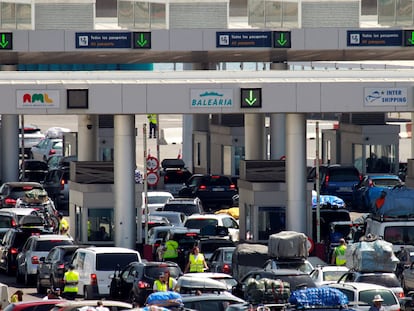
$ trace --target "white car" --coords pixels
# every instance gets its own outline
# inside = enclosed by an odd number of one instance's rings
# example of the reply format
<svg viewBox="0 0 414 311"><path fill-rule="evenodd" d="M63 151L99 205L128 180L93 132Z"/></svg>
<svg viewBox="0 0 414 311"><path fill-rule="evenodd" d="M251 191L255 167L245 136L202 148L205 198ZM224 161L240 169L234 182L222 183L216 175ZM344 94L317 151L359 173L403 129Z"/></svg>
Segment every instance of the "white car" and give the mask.
<svg viewBox="0 0 414 311"><path fill-rule="evenodd" d="M40 257L46 257L51 249L56 246L61 245L70 245L74 244L73 239L66 235L47 234L43 235L34 235L29 237L26 241L20 253L18 254L16 259L17 263L16 276L16 281L19 282L23 281L27 285L33 281L34 281L37 274L37 269Z"/></svg>
<svg viewBox="0 0 414 311"><path fill-rule="evenodd" d="M310 274L311 278L313 279L315 283L318 287L327 285L328 284L337 282L341 276L349 270L346 266L334 266L329 265L325 266L319 266L315 267L313 271Z"/></svg>
<svg viewBox="0 0 414 311"><path fill-rule="evenodd" d="M398 299L392 290L388 288L378 285L369 283L349 282L344 283L333 283L326 286L328 286L339 290L345 294L348 298L349 302L349 307L353 309L367 311L373 305L372 301L375 295L380 295L384 300L382 304L386 311L399 311L401 307Z"/></svg>
<svg viewBox="0 0 414 311"><path fill-rule="evenodd" d="M74 264L76 270L79 274L78 291L78 295L84 296L85 300L101 298L102 297L109 297L111 280L110 276L114 273L115 270L121 270L131 262L136 261L141 262L140 254L136 250L120 247L87 247L87 248L78 248L73 255L71 264Z"/></svg>
<svg viewBox="0 0 414 311"><path fill-rule="evenodd" d="M224 227L228 229L228 234L231 240L235 242L239 241L239 226L237 220L231 216L227 214L206 214L202 215L190 215L185 222L184 226L190 229L200 229L200 235L203 235L203 231L205 230L207 226L211 228ZM218 234L206 234L206 231L205 235L211 235L213 236Z"/></svg>
<svg viewBox="0 0 414 311"><path fill-rule="evenodd" d="M30 153L30 158L33 159L47 162L48 159L53 155L62 155L63 153L63 139L59 138L44 138L37 144L33 146L32 147Z"/></svg>
<svg viewBox="0 0 414 311"><path fill-rule="evenodd" d="M149 213L150 213L161 210L169 199L173 199L174 197L170 192L162 191L151 191L147 192L147 201L148 209ZM145 212L145 192L142 192L142 210L144 214Z"/></svg>
<svg viewBox="0 0 414 311"><path fill-rule="evenodd" d="M198 273L187 273L182 276L187 277L194 277L199 279L206 278L212 279L218 281L219 281L226 285L228 291L231 292L232 288L237 285L237 280L235 279L230 275L225 273L209 272L202 272Z"/></svg>

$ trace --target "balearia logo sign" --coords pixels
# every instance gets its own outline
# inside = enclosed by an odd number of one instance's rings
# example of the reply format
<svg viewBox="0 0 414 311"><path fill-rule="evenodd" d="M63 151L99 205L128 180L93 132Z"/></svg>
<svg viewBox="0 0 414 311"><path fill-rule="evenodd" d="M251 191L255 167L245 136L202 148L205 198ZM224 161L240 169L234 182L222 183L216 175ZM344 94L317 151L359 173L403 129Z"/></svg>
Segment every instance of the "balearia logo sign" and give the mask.
<svg viewBox="0 0 414 311"><path fill-rule="evenodd" d="M56 90L18 90L16 95L17 103L17 108L59 108L60 104L59 98L60 92Z"/></svg>
<svg viewBox="0 0 414 311"><path fill-rule="evenodd" d="M397 105L400 106L404 106L408 104L407 88L364 88L364 104L367 106L393 106Z"/></svg>
<svg viewBox="0 0 414 311"><path fill-rule="evenodd" d="M233 107L233 89L191 89L191 108L197 108L201 107L206 108L220 108Z"/></svg>

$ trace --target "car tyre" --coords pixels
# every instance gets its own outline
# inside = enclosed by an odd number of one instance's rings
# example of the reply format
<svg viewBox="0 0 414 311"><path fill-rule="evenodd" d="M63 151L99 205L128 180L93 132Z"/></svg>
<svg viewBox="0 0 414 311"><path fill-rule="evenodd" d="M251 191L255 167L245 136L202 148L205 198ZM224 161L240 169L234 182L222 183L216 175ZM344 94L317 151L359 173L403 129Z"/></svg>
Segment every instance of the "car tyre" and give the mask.
<svg viewBox="0 0 414 311"><path fill-rule="evenodd" d="M18 267L16 270L16 283L18 283L18 284L23 282L23 277L20 273Z"/></svg>
<svg viewBox="0 0 414 311"><path fill-rule="evenodd" d="M37 293L40 294L45 294L46 292L46 288L44 288L41 284L40 277L38 273L36 284Z"/></svg>
<svg viewBox="0 0 414 311"><path fill-rule="evenodd" d="M89 286L85 286L84 291L84 299L87 300L93 300L94 298L93 287Z"/></svg>

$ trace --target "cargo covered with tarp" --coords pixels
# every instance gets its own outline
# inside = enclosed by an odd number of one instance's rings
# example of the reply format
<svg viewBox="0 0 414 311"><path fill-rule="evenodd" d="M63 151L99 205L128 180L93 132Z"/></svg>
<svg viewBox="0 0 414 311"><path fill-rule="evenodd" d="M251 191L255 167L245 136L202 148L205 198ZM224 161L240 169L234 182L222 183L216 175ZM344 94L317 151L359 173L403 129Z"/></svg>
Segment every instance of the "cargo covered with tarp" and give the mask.
<svg viewBox="0 0 414 311"><path fill-rule="evenodd" d="M318 288L310 288L293 291L289 299L289 303L296 306L297 309L309 308L328 307L335 307L339 309L345 308L348 304L348 299L346 295L339 290L334 288L326 287L322 287Z"/></svg>
<svg viewBox="0 0 414 311"><path fill-rule="evenodd" d="M239 243L236 247L233 253L232 260L232 269L233 277L237 280L239 280L250 271L261 269L265 263L269 259L268 252L268 248L266 245L250 243Z"/></svg>
<svg viewBox="0 0 414 311"><path fill-rule="evenodd" d="M307 236L303 233L292 231L283 231L278 233L270 235L268 245L268 251L269 257L274 258L308 258L307 240Z"/></svg>
<svg viewBox="0 0 414 311"><path fill-rule="evenodd" d="M377 198L376 197L371 208L371 212L376 216L393 217L414 217L414 189L405 187L396 187L392 189L383 189L385 197L382 203L378 203L378 206L376 203ZM381 195L379 193L378 197Z"/></svg>
<svg viewBox="0 0 414 311"><path fill-rule="evenodd" d="M392 244L381 239L368 239L370 238L348 245L345 255L346 259L346 266L350 269L363 272L394 272L399 261L393 251Z"/></svg>
<svg viewBox="0 0 414 311"><path fill-rule="evenodd" d="M290 284L281 280L277 280L266 278L264 278L257 280L255 278L251 278L247 280L247 284L244 293L244 299L249 302L253 304L270 303L283 303L287 302L289 298L291 293L290 288Z"/></svg>

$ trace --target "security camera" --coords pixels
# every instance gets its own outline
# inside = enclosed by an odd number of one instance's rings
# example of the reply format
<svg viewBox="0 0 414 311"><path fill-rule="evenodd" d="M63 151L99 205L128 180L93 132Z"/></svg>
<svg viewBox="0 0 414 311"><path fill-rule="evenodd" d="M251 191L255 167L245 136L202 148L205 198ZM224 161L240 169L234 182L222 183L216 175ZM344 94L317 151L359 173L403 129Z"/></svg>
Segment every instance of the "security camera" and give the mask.
<svg viewBox="0 0 414 311"><path fill-rule="evenodd" d="M91 130L93 126L91 125L93 124L89 124L86 126L88 130Z"/></svg>

